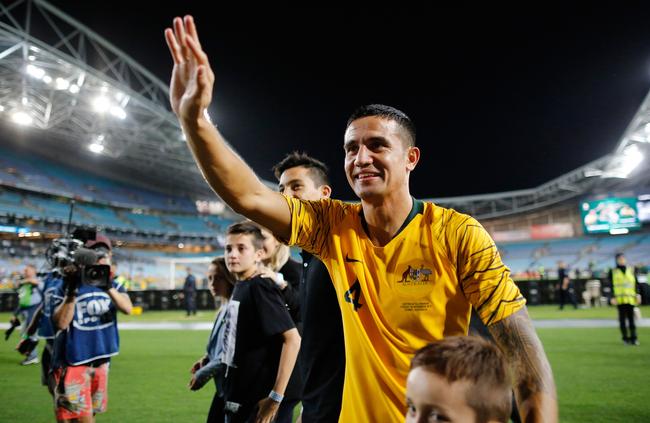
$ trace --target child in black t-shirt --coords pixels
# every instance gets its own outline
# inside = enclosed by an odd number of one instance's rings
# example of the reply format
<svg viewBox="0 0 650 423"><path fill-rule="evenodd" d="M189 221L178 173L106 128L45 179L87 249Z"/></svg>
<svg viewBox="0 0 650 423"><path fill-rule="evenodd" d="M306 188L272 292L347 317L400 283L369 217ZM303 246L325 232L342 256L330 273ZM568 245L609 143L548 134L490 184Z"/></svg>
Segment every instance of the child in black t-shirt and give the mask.
<svg viewBox="0 0 650 423"><path fill-rule="evenodd" d="M210 413L210 421L224 421L224 416L229 414L231 423L253 421L257 418L263 422L271 421L279 408L300 347L300 338L277 286L269 280L259 276L261 261L264 253L262 247L263 238L259 228L250 222L233 224L227 230L225 259L228 269L237 280L231 299L227 303L220 329L217 357L227 366L223 389L223 396L214 400Z"/></svg>

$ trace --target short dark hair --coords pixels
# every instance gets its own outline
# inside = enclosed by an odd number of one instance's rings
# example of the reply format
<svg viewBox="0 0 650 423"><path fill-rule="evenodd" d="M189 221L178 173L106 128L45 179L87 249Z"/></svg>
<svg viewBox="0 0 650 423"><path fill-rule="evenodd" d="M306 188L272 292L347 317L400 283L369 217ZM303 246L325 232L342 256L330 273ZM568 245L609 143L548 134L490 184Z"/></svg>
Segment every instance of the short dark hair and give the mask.
<svg viewBox="0 0 650 423"><path fill-rule="evenodd" d="M212 260L211 264L215 266L216 270L217 277L222 279L224 281L228 283L225 285L227 293L227 300L231 297L236 283L236 279L228 269L226 265L225 259L222 255Z"/></svg>
<svg viewBox="0 0 650 423"><path fill-rule="evenodd" d="M226 235L235 235L240 234L251 235L251 241L253 245L256 250L263 249L263 245L264 239L263 235L258 225L250 221L244 221L232 224L227 228Z"/></svg>
<svg viewBox="0 0 650 423"><path fill-rule="evenodd" d="M314 158L303 152L298 151L294 151L291 153L286 155L284 159L275 165L272 169L276 178L279 180L283 172L289 169L297 167L303 167L308 169L311 177L316 186L329 185L328 168L324 163Z"/></svg>
<svg viewBox="0 0 650 423"><path fill-rule="evenodd" d="M477 423L483 423L492 420L508 423L511 412L512 402L512 386L505 361L500 351L492 344L483 338L471 336L456 336L446 338L428 345L417 351L411 363L411 370L421 367L447 379L451 383L460 380L465 380L471 383L471 387L466 392L466 403L475 411L477 418Z"/></svg>
<svg viewBox="0 0 650 423"><path fill-rule="evenodd" d="M349 127L352 122L358 119L370 116L376 116L397 122L404 130L408 136L407 142L408 146L416 146L416 129L414 124L410 118L403 112L393 107L380 104L371 104L362 106L356 109L349 118L345 127Z"/></svg>

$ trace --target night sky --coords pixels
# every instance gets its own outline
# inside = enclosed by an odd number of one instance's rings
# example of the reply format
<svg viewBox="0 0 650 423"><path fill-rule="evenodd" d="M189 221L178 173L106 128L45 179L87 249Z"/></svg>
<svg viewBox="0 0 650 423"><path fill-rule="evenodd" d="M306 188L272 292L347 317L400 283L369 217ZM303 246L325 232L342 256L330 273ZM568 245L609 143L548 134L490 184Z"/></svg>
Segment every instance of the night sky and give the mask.
<svg viewBox="0 0 650 423"><path fill-rule="evenodd" d="M173 66L162 34L175 15L194 14L201 40L211 60L217 79L210 113L224 135L261 177L272 180L271 166L294 148L306 151L330 165L335 198L354 199L343 172L343 132L348 115L360 104L385 103L403 110L415 121L422 158L410 181L415 197L447 197L531 188L613 151L650 87L650 6L644 3L593 7L564 6L530 9L464 7L433 10L398 8L291 9L247 7L233 10L212 2L177 2L177 6L131 1L94 2L65 0L51 2L113 43L166 82Z"/></svg>

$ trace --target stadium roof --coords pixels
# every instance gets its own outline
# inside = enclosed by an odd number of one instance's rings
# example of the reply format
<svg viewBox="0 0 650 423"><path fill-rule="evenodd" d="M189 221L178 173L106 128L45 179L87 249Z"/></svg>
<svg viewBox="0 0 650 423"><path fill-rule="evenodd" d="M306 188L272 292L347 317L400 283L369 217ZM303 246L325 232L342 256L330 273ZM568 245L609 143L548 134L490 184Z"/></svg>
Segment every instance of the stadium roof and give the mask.
<svg viewBox="0 0 650 423"><path fill-rule="evenodd" d="M169 107L167 85L133 59L83 24L42 0L17 0L8 5L0 4L0 117L41 130L33 138L34 147L75 165L80 161L102 164L116 176L128 174L129 180L172 191L180 189L202 195L212 195L196 166L184 140L178 123ZM496 217L523 212L580 196L645 187L650 183L648 167L650 127L650 101L646 98L613 152L539 186L528 189L500 193L433 199L441 204L469 212L480 218ZM634 170L628 173L632 164L643 156L647 157Z"/></svg>
<svg viewBox="0 0 650 423"><path fill-rule="evenodd" d="M149 182L149 186L172 190L181 190L198 194L211 195L190 153L177 120L171 111L168 100L168 86L126 54L87 27L43 0L19 0L8 5L0 4L0 117L28 127L30 147L52 155L58 153L58 158L78 167L81 160L111 169L113 177L128 173L130 183Z"/></svg>

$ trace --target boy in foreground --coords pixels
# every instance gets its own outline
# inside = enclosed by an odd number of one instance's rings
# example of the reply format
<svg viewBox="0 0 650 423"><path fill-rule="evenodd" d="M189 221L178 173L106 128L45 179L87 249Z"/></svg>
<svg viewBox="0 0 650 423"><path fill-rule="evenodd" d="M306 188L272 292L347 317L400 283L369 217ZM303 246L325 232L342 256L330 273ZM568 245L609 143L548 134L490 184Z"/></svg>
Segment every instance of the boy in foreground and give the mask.
<svg viewBox="0 0 650 423"><path fill-rule="evenodd" d="M412 360L406 388L407 404L406 423L420 422L497 423L507 423L511 414L512 400L512 388L505 361L499 350L489 342L479 337L465 336L467 337L450 337L428 345L417 352Z"/></svg>

